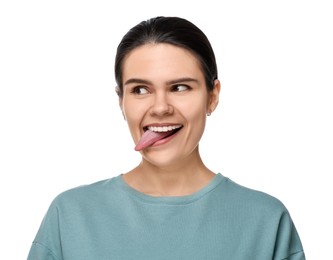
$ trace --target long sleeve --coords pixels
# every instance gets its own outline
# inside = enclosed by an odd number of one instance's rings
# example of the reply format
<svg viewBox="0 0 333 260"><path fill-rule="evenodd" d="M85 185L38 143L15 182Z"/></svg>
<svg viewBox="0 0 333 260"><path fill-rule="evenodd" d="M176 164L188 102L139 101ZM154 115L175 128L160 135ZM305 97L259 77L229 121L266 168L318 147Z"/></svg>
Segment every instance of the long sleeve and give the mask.
<svg viewBox="0 0 333 260"><path fill-rule="evenodd" d="M30 260L59 260L55 254L49 249L45 246L36 242L33 242L32 246L31 246L29 254L27 259Z"/></svg>
<svg viewBox="0 0 333 260"><path fill-rule="evenodd" d="M29 254L27 260L62 260L62 254L60 233L59 222L59 214L57 206L53 203L52 203L43 220L35 238L30 249Z"/></svg>
<svg viewBox="0 0 333 260"><path fill-rule="evenodd" d="M292 220L288 212L285 212L281 217L277 234L275 247L274 254L274 260L305 260L305 257L302 245L299 236Z"/></svg>

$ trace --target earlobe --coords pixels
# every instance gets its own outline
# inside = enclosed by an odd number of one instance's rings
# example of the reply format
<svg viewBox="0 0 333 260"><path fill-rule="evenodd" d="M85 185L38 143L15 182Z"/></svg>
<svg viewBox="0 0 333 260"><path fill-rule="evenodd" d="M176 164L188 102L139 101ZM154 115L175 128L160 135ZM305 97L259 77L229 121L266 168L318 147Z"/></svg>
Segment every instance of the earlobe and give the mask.
<svg viewBox="0 0 333 260"><path fill-rule="evenodd" d="M119 98L120 96L120 91L119 86L116 86L115 89L115 91L118 96Z"/></svg>
<svg viewBox="0 0 333 260"><path fill-rule="evenodd" d="M210 96L208 109L209 113L212 113L216 108L219 102L219 97L221 86L220 82L217 78L214 82L214 86L213 90L210 91Z"/></svg>
<svg viewBox="0 0 333 260"><path fill-rule="evenodd" d="M119 106L124 119L126 122L126 118L122 108L122 104L121 106L122 102L121 104L121 99L119 99Z"/></svg>
<svg viewBox="0 0 333 260"><path fill-rule="evenodd" d="M122 99L120 95L120 90L118 86L116 86L115 89L115 91L119 99L119 105L121 109L121 107Z"/></svg>
<svg viewBox="0 0 333 260"><path fill-rule="evenodd" d="M120 90L118 86L115 87L115 92L117 93L118 97L119 106L123 116L123 117L126 122L126 118L122 108L122 102L123 100L121 96L120 95Z"/></svg>

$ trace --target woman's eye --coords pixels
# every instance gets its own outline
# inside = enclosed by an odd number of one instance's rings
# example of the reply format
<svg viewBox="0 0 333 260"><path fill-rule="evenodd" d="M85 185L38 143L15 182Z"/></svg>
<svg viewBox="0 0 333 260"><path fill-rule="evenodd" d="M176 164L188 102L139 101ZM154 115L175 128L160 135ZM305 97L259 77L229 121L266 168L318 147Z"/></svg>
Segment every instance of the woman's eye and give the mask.
<svg viewBox="0 0 333 260"><path fill-rule="evenodd" d="M131 92L135 94L140 95L147 94L148 92L148 91L145 87L139 86L138 87L134 87Z"/></svg>
<svg viewBox="0 0 333 260"><path fill-rule="evenodd" d="M173 86L172 90L176 92L180 92L185 91L190 89L188 86L184 85L176 85L174 86Z"/></svg>

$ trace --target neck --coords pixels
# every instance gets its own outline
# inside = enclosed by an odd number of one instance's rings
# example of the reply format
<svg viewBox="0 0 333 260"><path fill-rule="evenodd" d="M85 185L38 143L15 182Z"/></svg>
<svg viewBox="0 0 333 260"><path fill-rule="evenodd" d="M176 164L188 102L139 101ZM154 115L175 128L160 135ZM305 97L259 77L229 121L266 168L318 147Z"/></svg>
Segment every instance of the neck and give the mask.
<svg viewBox="0 0 333 260"><path fill-rule="evenodd" d="M199 190L208 184L215 175L215 174L206 167L199 156L181 162L166 166L161 167L157 165L154 165L143 159L141 163L136 168L124 175L124 180L128 185L137 190L148 195L155 196L182 196L189 195Z"/></svg>

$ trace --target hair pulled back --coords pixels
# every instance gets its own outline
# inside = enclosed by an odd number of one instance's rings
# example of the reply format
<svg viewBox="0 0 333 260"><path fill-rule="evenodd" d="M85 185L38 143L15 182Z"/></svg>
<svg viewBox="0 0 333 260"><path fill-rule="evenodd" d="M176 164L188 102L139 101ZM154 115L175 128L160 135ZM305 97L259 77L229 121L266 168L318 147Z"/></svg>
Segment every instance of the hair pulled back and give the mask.
<svg viewBox="0 0 333 260"><path fill-rule="evenodd" d="M208 39L204 33L195 25L184 18L174 17L166 17L160 16L143 21L135 26L126 33L118 46L115 61L115 76L118 89L118 94L121 98L123 94L123 84L122 80L123 68L123 63L125 58L132 50L145 44L154 43L165 43L184 48L194 54L198 59L202 67L208 91L212 90L214 87L214 80L217 79L217 67L214 52Z"/></svg>

